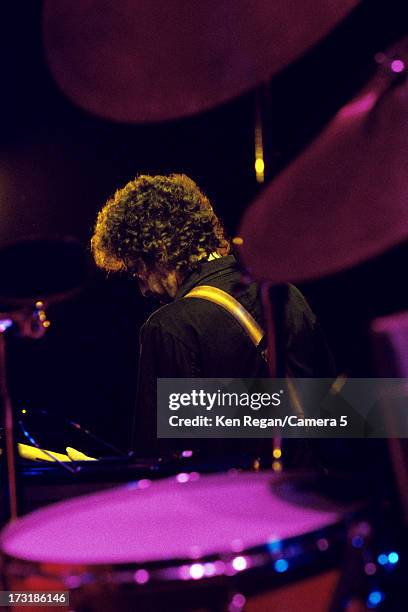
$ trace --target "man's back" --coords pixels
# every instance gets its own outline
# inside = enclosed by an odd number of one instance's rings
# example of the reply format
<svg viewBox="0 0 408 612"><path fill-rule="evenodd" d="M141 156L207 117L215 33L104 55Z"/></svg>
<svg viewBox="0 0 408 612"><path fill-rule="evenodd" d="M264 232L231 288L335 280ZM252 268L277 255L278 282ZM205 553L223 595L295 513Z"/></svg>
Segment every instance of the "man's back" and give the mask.
<svg viewBox="0 0 408 612"><path fill-rule="evenodd" d="M133 446L138 454L154 454L154 449L166 447L156 442L156 382L159 377L176 378L180 377L225 378L260 378L269 376L268 369L260 348L255 346L247 333L233 316L220 306L202 298L183 299L185 295L196 285L210 285L222 289L235 297L263 328L264 324L257 284L242 285L240 271L233 256L226 256L202 263L199 269L188 277L179 289L175 300L153 313L141 330L141 350ZM320 376L331 375L330 357L314 316L301 294L293 287L289 286L286 301L283 307L283 351L293 374L299 376Z"/></svg>

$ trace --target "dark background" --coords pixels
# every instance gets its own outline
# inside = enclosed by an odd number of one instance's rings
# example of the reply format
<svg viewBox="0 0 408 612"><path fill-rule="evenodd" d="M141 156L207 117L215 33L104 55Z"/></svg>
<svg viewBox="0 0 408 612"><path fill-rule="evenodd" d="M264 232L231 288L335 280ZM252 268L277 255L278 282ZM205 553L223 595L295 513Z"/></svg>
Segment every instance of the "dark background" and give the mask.
<svg viewBox="0 0 408 612"><path fill-rule="evenodd" d="M183 172L195 179L214 203L231 236L236 232L241 215L259 191L253 171L255 91L214 110L188 119L153 125L116 124L93 116L76 107L60 93L47 69L41 41L41 0L1 2L0 83L0 246L29 235L66 235L78 238L87 250L97 211L112 192L139 173ZM127 447L134 400L138 353L138 333L140 325L155 305L141 298L136 285L121 276L107 276L91 267L89 281L80 296L49 309L52 328L37 342L12 338L9 347L10 384L16 408L42 408L80 421L116 444ZM268 182L302 150L342 105L365 84L376 68L373 56L408 31L403 2L369 0L361 3L345 22L307 54L272 79L263 92L264 108L266 173ZM371 318L408 307L405 279L408 248L404 245L360 267L301 287L325 329L339 368L357 377L374 375L367 329Z"/></svg>

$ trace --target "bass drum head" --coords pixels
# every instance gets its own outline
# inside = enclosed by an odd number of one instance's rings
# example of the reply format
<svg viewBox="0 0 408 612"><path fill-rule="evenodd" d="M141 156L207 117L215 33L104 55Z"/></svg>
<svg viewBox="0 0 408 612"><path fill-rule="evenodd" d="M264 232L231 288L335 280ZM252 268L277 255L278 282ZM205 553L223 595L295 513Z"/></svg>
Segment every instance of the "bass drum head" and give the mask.
<svg viewBox="0 0 408 612"><path fill-rule="evenodd" d="M265 473L233 473L202 477L197 473L182 473L169 479L154 482L143 480L110 490L60 503L35 512L17 521L2 532L1 545L8 588L23 584L27 577L53 581L62 590L71 590L72 597L79 598L78 610L117 610L120 600L120 610L144 609L144 601L151 603L149 609L196 609L212 607L215 601L222 607L235 592L249 596L276 585L292 581L291 574L297 578L306 558L308 575L312 566L318 573L334 559L344 542L344 517L351 509L330 502L312 491L308 480L290 479ZM171 595L175 608L162 607Z"/></svg>

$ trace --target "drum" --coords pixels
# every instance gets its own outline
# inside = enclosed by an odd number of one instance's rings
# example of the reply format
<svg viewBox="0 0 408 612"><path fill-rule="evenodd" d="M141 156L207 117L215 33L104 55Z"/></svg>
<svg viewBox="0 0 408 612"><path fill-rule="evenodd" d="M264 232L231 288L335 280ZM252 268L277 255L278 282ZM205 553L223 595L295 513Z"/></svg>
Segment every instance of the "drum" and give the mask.
<svg viewBox="0 0 408 612"><path fill-rule="evenodd" d="M348 522L354 511L352 507L341 507L315 493L308 478L292 478L266 473L231 472L224 474L202 476L198 472L184 473L159 481L141 480L116 488L52 505L25 516L2 531L1 544L4 588L8 590L53 590L70 591L70 609L79 612L103 612L213 610L247 610L251 612L275 610L297 612L300 608L320 612L327 610L338 575L338 565L345 547Z"/></svg>

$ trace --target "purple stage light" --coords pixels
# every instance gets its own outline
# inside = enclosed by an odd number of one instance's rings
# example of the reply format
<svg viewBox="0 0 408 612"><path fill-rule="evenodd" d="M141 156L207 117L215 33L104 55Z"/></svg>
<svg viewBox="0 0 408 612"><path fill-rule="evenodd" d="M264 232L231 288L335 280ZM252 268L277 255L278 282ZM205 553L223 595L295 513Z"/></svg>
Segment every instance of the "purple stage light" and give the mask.
<svg viewBox="0 0 408 612"><path fill-rule="evenodd" d="M404 71L405 67L405 63L401 60L397 59L391 62L391 70L396 73L400 73Z"/></svg>

